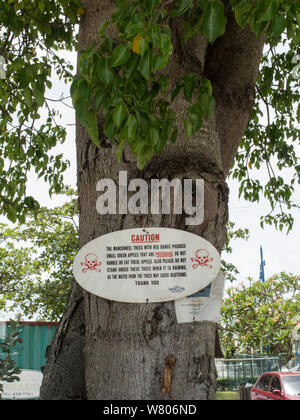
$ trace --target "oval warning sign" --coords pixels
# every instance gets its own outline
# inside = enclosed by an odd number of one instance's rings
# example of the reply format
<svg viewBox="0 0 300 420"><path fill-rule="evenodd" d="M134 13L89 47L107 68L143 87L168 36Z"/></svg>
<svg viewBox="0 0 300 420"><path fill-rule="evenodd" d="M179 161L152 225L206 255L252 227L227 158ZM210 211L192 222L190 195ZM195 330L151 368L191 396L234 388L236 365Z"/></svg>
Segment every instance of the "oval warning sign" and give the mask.
<svg viewBox="0 0 300 420"><path fill-rule="evenodd" d="M119 231L104 235L90 242L79 251L74 260L73 267L73 273L78 283L87 291L98 296L111 300L130 303L138 303L159 302L173 300L187 296L204 288L215 279L219 272L221 264L219 253L212 244L197 235L181 230L165 228L136 228Z"/></svg>

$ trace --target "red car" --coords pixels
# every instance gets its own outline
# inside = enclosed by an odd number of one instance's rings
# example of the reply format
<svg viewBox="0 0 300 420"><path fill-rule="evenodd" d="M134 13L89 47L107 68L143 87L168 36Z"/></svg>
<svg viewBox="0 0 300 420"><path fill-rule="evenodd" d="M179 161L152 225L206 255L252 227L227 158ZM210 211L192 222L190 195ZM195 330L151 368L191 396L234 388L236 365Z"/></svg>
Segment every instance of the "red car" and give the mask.
<svg viewBox="0 0 300 420"><path fill-rule="evenodd" d="M250 396L251 400L300 400L300 372L267 372L262 374L252 389Z"/></svg>

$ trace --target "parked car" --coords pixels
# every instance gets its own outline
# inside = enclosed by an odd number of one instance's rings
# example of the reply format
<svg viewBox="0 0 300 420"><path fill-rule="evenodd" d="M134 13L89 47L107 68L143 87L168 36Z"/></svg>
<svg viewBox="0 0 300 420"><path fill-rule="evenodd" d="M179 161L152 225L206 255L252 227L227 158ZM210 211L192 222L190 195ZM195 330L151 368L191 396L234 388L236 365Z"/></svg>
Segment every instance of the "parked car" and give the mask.
<svg viewBox="0 0 300 420"><path fill-rule="evenodd" d="M262 374L255 384L251 391L250 396L250 400L300 400L300 372L266 372Z"/></svg>

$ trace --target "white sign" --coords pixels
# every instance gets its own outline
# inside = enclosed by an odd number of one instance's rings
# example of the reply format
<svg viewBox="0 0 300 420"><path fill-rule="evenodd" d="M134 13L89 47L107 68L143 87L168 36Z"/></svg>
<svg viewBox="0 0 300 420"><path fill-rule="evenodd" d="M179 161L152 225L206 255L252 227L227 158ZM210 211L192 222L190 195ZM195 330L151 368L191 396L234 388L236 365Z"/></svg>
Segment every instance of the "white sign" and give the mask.
<svg viewBox="0 0 300 420"><path fill-rule="evenodd" d="M16 399L20 400L23 399L35 399L39 398L40 389L43 377L42 372L33 370L22 370L19 375L20 381L15 381L11 383L5 382L1 382L3 389L2 398L11 400Z"/></svg>
<svg viewBox="0 0 300 420"><path fill-rule="evenodd" d="M214 281L209 286L190 296L175 301L175 306L177 321L178 323L203 322L205 321L210 322L219 322L224 289L225 279L224 273L220 272Z"/></svg>
<svg viewBox="0 0 300 420"><path fill-rule="evenodd" d="M92 241L83 247L75 257L73 267L74 276L80 285L89 292L110 300L132 303L163 302L178 299L196 292L211 283L216 277L220 269L221 262L219 253L209 242L199 236L182 230L163 228L151 228L145 229L138 228L119 231L104 235Z"/></svg>

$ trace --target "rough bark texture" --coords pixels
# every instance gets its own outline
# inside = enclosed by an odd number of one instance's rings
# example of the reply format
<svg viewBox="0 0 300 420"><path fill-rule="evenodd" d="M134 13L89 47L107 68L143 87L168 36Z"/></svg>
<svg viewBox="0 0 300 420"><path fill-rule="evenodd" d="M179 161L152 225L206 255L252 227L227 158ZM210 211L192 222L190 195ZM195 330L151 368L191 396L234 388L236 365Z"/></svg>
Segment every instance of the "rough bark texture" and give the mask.
<svg viewBox="0 0 300 420"><path fill-rule="evenodd" d="M132 227L170 227L189 231L205 238L221 252L226 236L228 190L225 179L248 121L254 96L254 90L263 44L263 39L257 40L249 30L242 31L229 14L228 29L224 37L210 47L204 38L199 36L184 45L180 18L173 25L174 58L166 73L171 83L175 83L177 78L186 72L197 72L211 79L217 101L216 113L189 142L185 141L181 125L179 140L175 145L170 145L158 156L153 159L142 172L138 170L132 156L125 150L121 164L116 163L114 150L101 135L100 141L104 147L100 150L95 148L84 129L78 125L77 136L78 180L80 211L80 246L105 233ZM99 399L214 399L216 374L214 358L220 347L216 335L217 324L199 323L188 325L178 325L175 318L174 302L155 304L124 304L105 300L82 291L75 285L67 309L48 355L41 395L45 399L72 399L76 398ZM134 178L142 178L149 182L153 178L188 178L192 179L201 178L205 179L205 219L201 226L185 226L185 215L153 215L131 216L108 215L100 217L96 211L96 183L102 178L112 178L117 184L120 170L128 170L128 182ZM100 22L107 19L114 6L110 0L87 0L83 2L86 12L81 24L79 40L79 53L86 45L96 41ZM184 110L186 106L184 99L179 96L174 107L176 112ZM85 325L85 339L83 340L83 325Z"/></svg>
<svg viewBox="0 0 300 420"><path fill-rule="evenodd" d="M66 310L57 330L51 346L48 347L46 353L47 363L43 370L43 383L40 394L40 399L53 400L80 400L85 399L84 368L83 354L85 329L84 316L83 296L80 287L75 284L74 285Z"/></svg>

